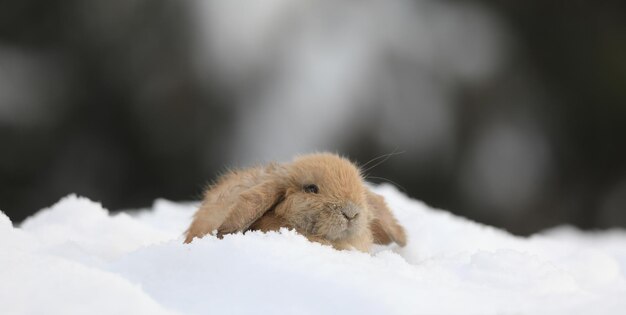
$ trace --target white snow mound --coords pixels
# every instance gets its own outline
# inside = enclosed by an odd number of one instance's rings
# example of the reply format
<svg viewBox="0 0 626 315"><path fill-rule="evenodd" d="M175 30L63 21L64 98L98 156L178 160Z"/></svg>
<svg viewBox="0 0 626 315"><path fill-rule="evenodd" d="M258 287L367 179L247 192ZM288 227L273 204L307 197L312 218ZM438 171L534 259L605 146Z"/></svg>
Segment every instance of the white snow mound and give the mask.
<svg viewBox="0 0 626 315"><path fill-rule="evenodd" d="M13 227L9 218L0 211L0 314L197 314L218 313L241 314L622 314L626 308L626 234L624 230L584 233L570 227L559 227L528 238L514 236L504 231L467 220L408 198L389 185L374 187L376 192L384 196L408 234L408 244L404 249L396 246L379 247L370 255L354 251L340 251L314 243L288 229L273 233L253 232L226 236L222 240L209 236L184 246L182 236L197 205L157 200L151 209L112 215L98 203L71 195L28 219L18 228Z"/></svg>

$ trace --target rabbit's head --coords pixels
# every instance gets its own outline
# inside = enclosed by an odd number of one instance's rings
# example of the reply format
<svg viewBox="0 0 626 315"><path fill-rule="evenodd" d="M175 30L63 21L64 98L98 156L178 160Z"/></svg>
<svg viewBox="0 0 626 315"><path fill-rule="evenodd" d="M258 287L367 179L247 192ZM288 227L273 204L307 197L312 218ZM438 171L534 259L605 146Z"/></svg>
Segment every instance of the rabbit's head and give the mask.
<svg viewBox="0 0 626 315"><path fill-rule="evenodd" d="M337 155L326 153L320 153L298 157L291 163L270 165L231 172L223 176L214 186L207 190L203 203L187 232L186 242L215 230L220 235L251 229L266 230L275 230L281 227L292 228L312 240L333 245L337 248L353 247L366 251L372 243L387 244L393 241L401 245L405 244L405 236L403 228L399 225L386 205L383 198L368 190L358 168L348 160Z"/></svg>
<svg viewBox="0 0 626 315"><path fill-rule="evenodd" d="M304 156L285 166L286 175L283 199L274 209L275 215L283 219L285 223L306 235L311 235L333 241L346 239L358 234L367 229L372 217L367 202L367 191L359 171L352 163L345 159L331 154L316 154Z"/></svg>

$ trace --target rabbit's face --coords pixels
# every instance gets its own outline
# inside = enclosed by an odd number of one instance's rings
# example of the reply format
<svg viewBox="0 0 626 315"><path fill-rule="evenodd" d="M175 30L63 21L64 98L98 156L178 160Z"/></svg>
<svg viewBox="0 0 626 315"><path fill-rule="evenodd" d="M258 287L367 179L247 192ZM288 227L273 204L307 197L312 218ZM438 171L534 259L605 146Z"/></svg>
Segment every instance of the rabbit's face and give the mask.
<svg viewBox="0 0 626 315"><path fill-rule="evenodd" d="M321 237L331 241L342 240L361 233L365 230L370 219L370 215L366 198L366 189L359 171L354 165L347 160L334 155L326 154L320 154L302 157L286 167L289 174L284 199L275 208L276 214L282 217L289 224L306 235L311 235Z"/></svg>

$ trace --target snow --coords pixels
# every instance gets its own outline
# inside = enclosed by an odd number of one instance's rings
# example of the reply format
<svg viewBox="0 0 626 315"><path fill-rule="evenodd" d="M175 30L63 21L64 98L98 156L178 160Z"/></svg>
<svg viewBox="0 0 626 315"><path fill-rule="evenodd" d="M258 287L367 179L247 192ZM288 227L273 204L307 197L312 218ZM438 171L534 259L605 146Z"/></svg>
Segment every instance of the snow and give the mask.
<svg viewBox="0 0 626 315"><path fill-rule="evenodd" d="M527 238L521 237L431 208L420 202L408 198L391 186L383 185L373 189L385 197L401 223L406 227L409 241L405 248L379 246L370 254L353 251L340 251L315 243L289 230L272 233L253 232L226 236L222 240L209 236L184 245L182 235L197 205L157 200L151 209L110 214L99 204L84 198L71 195L28 219L19 227L14 227L6 215L0 213L0 312L4 314L112 314L203 314L207 313L370 314L622 314L626 306L626 230L582 232L570 227L558 227Z"/></svg>

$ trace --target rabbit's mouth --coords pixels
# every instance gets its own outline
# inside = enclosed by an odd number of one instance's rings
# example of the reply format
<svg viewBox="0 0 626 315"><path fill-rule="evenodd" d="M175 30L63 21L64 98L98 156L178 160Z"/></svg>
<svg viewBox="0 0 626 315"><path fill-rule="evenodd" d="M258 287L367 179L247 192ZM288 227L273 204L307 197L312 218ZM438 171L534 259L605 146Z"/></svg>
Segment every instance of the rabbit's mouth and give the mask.
<svg viewBox="0 0 626 315"><path fill-rule="evenodd" d="M353 219L348 219L340 215L338 215L332 220L332 224L325 226L322 233L324 238L331 241L337 241L347 239L351 237L356 234L360 226L359 220Z"/></svg>
<svg viewBox="0 0 626 315"><path fill-rule="evenodd" d="M305 235L309 235L319 237L331 241L338 241L350 238L359 232L363 225L360 211L356 210L343 210L339 208L327 208L321 211L310 212L305 215L300 217L294 225Z"/></svg>

